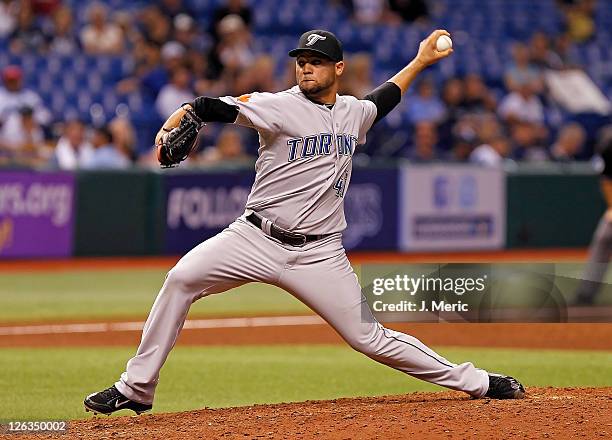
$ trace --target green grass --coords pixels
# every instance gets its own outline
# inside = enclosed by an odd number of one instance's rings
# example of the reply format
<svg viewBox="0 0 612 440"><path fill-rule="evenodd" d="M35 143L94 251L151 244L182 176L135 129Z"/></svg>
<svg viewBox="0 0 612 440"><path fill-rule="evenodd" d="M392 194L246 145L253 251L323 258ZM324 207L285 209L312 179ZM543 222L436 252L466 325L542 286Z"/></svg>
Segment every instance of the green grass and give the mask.
<svg viewBox="0 0 612 440"><path fill-rule="evenodd" d="M417 380L368 359L344 346L252 346L248 347L179 347L173 351L163 370L155 404L155 412L167 412L207 407L217 407L355 396L367 396L437 390L441 388ZM125 348L0 349L0 420L68 419L85 417L81 403L85 395L110 385L122 370L134 350ZM612 352L442 348L439 353L456 362L471 361L487 370L509 372L518 377L528 386L612 386Z"/></svg>
<svg viewBox="0 0 612 440"><path fill-rule="evenodd" d="M124 270L61 272L55 273L41 272L10 274L0 272L0 322L89 319L95 319L146 316L164 280L165 271L161 270L130 269ZM262 284L250 283L228 292L211 296L196 302L192 308L191 316L202 316L301 313L309 310L297 300L277 287Z"/></svg>
<svg viewBox="0 0 612 440"><path fill-rule="evenodd" d="M0 272L0 322L39 321L146 317L165 276L165 270L151 269L125 269L123 270L69 271L50 272L12 273ZM290 295L276 287L263 284L251 283L222 294L213 295L196 302L192 308L190 317L304 313L309 310ZM558 272L566 276L579 278L582 272L582 263L562 263L557 266ZM612 304L611 290L607 287L606 294L599 297L601 303ZM573 295L574 287L561 294L569 297ZM512 285L510 292L521 292L520 288ZM612 269L607 276L607 282L612 284ZM519 295L511 295L514 300L518 301ZM571 281L566 281L565 285L573 285Z"/></svg>

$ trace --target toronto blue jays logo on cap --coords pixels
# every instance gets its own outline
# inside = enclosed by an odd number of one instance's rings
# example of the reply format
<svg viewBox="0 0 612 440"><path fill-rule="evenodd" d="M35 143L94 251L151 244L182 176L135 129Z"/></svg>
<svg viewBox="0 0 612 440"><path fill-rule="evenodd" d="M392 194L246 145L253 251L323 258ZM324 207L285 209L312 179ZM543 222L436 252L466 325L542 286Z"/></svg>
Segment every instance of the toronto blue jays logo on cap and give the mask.
<svg viewBox="0 0 612 440"><path fill-rule="evenodd" d="M329 31L321 30L313 30L303 33L299 40L298 47L289 52L289 56L296 57L301 53L307 51L315 52L328 58L333 61L338 62L343 60L343 52L342 45L335 35Z"/></svg>
<svg viewBox="0 0 612 440"><path fill-rule="evenodd" d="M308 35L307 39L306 46L311 46L315 44L318 40L325 40L327 37L319 35L319 34L314 33L309 35Z"/></svg>

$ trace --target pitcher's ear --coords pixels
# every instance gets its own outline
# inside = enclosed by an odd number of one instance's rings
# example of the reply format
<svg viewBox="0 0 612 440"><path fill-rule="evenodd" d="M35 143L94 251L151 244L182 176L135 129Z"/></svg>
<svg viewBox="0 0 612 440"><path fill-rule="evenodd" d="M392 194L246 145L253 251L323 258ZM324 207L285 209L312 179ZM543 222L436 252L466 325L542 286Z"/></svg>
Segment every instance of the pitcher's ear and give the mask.
<svg viewBox="0 0 612 440"><path fill-rule="evenodd" d="M342 61L335 63L336 71L337 75L341 75L343 72L345 65L343 61Z"/></svg>

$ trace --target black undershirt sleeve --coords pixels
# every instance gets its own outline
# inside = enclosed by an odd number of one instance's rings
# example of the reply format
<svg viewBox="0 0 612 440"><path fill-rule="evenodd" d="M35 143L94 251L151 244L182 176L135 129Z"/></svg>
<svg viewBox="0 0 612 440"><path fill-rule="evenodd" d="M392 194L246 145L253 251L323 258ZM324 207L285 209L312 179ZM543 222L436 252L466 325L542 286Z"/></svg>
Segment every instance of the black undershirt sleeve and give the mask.
<svg viewBox="0 0 612 440"><path fill-rule="evenodd" d="M232 123L236 121L239 111L238 107L224 102L217 98L213 98L202 96L196 98L192 104L195 113L203 122L217 122Z"/></svg>
<svg viewBox="0 0 612 440"><path fill-rule="evenodd" d="M397 106L401 100L401 90L399 86L392 82L385 82L366 95L363 99L372 101L376 105L377 113L374 124L383 118Z"/></svg>

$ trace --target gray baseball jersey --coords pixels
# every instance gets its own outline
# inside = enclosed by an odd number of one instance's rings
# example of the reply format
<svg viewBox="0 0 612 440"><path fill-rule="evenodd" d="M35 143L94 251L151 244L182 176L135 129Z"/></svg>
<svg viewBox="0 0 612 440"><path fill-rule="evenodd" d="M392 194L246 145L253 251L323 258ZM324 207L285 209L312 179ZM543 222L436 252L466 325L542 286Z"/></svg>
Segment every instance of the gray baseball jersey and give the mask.
<svg viewBox="0 0 612 440"><path fill-rule="evenodd" d="M376 116L376 107L372 101L359 100L351 96L338 96L332 109L312 102L296 87L277 93L255 93L238 98L228 97L220 98L225 102L239 107L239 115L235 123L257 129L260 140L259 156L256 165L256 178L246 205L247 210L253 210L285 229L306 234L325 234L343 231L346 226L343 207L344 195L350 182L352 156L358 143L363 144Z"/></svg>
<svg viewBox="0 0 612 440"><path fill-rule="evenodd" d="M374 103L340 95L332 109L313 103L295 87L279 93L255 93L238 98L224 97L223 101L240 107L236 123L257 129L260 136L259 157L256 164L256 178L243 215L222 232L200 244L184 256L168 274L144 327L142 339L136 355L128 361L127 368L115 385L120 392L131 400L143 403L152 403L161 369L181 330L191 304L198 299L251 282L263 282L281 287L311 308L330 324L350 346L377 361L418 378L480 397L486 394L489 385L487 372L470 363L454 364L436 353L414 337L385 328L372 316L355 274L342 246L340 231L346 226L343 209L343 198L350 181L352 155L357 144L362 143L376 116ZM250 210L287 229L306 234L331 234L300 247L282 243L246 220Z"/></svg>

